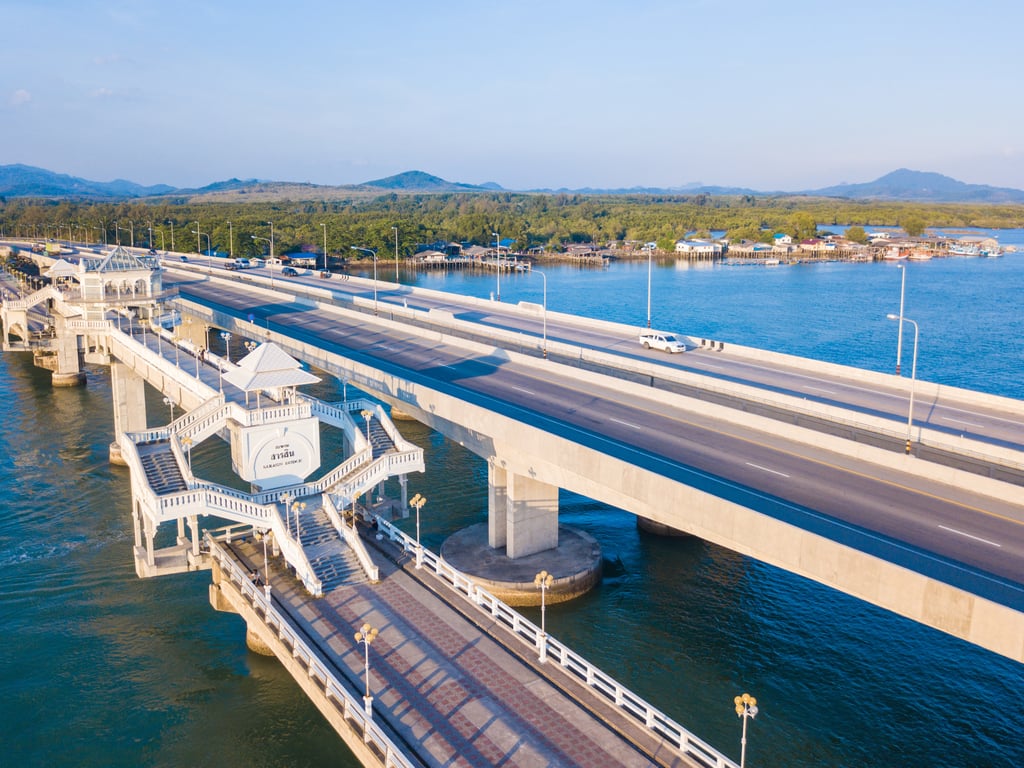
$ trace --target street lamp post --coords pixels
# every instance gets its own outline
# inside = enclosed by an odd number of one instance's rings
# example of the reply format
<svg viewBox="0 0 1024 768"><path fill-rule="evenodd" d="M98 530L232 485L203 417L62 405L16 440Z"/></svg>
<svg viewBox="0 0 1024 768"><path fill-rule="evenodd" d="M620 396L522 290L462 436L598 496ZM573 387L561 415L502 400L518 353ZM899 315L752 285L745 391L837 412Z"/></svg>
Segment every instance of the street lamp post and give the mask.
<svg viewBox="0 0 1024 768"><path fill-rule="evenodd" d="M197 229L192 231L193 233L197 235L197 253L201 256L201 237L204 236L207 238L208 250L208 268L212 269L212 245L209 233L201 232L198 220L196 223ZM172 236L172 250L173 248L173 234Z"/></svg>
<svg viewBox="0 0 1024 768"><path fill-rule="evenodd" d="M492 236L495 238L496 250L496 300L500 302L501 301L500 290L500 276L501 270L500 247L500 237L498 232L492 232Z"/></svg>
<svg viewBox="0 0 1024 768"><path fill-rule="evenodd" d="M170 412L170 419L169 423L173 423L174 419L174 401L169 397L164 397L163 400L164 404L169 406Z"/></svg>
<svg viewBox="0 0 1024 768"><path fill-rule="evenodd" d="M416 543L417 547L416 562L416 569L422 568L422 547L420 537L420 510L426 504L426 499L421 494L417 493L410 501L410 506L416 510Z"/></svg>
<svg viewBox="0 0 1024 768"><path fill-rule="evenodd" d="M919 329L917 322L909 318L906 318L900 315L888 314L887 318L891 320L898 320L902 323L904 321L910 323L914 326L914 343L912 361L911 382L909 400L907 427L907 436L905 450L906 454L910 455L912 448L913 418L915 387L916 383L916 364L918 351Z"/></svg>
<svg viewBox="0 0 1024 768"><path fill-rule="evenodd" d="M325 273L328 271L327 248L327 223L320 223L323 230L323 241L324 239L323 256L324 261L323 264L323 270Z"/></svg>
<svg viewBox="0 0 1024 768"><path fill-rule="evenodd" d="M652 260L653 248L650 243L647 244L648 256L647 294L647 327L651 329L651 298L652 276Z"/></svg>
<svg viewBox="0 0 1024 768"><path fill-rule="evenodd" d="M175 251L174 238L174 226L173 221L167 220L170 226L171 234L171 251ZM198 222L197 225L198 228Z"/></svg>
<svg viewBox="0 0 1024 768"><path fill-rule="evenodd" d="M255 241L260 241L267 242L271 244L271 254L270 259L272 262L273 256L272 254L273 250L272 242L270 239L253 235L250 237ZM267 266L270 276L270 280L271 288L273 288L273 265L269 260Z"/></svg>
<svg viewBox="0 0 1024 768"><path fill-rule="evenodd" d="M530 272L540 274L543 281L543 328L542 357L547 360L547 298L546 275L543 271L531 268Z"/></svg>
<svg viewBox="0 0 1024 768"><path fill-rule="evenodd" d="M755 718L759 710L756 704L756 698L747 693L741 695L734 698L735 710L738 716L742 718L743 722L742 726L741 749L741 768L745 768L745 762L747 722L748 718Z"/></svg>
<svg viewBox="0 0 1024 768"><path fill-rule="evenodd" d="M897 264L897 268L901 270L901 282L900 299L898 335L897 348L896 375L901 375L901 361L903 328L904 304L905 291L906 273L905 264Z"/></svg>
<svg viewBox="0 0 1024 768"><path fill-rule="evenodd" d="M397 285L399 282L399 264L398 241L398 230L397 226L392 226L391 228L394 233L395 241L395 281Z"/></svg>
<svg viewBox="0 0 1024 768"><path fill-rule="evenodd" d="M229 227L229 258L233 259L233 225L231 221L228 221L227 223Z"/></svg>
<svg viewBox="0 0 1024 768"><path fill-rule="evenodd" d="M377 282L377 250L363 247L350 246L351 249L371 254L373 261L373 290L374 314L378 315Z"/></svg>
<svg viewBox="0 0 1024 768"><path fill-rule="evenodd" d="M553 576L544 569L535 576L534 584L541 590L541 630L539 654L539 663L545 663L547 654L547 641L545 615L546 611L546 592L551 586L553 582Z"/></svg>
<svg viewBox="0 0 1024 768"><path fill-rule="evenodd" d="M364 623L359 630L355 633L354 637L357 644L363 643L365 651L364 656L365 686L364 705L366 716L372 719L372 698L370 694L369 661L368 651L371 644L378 634L378 629L373 627L368 623Z"/></svg>

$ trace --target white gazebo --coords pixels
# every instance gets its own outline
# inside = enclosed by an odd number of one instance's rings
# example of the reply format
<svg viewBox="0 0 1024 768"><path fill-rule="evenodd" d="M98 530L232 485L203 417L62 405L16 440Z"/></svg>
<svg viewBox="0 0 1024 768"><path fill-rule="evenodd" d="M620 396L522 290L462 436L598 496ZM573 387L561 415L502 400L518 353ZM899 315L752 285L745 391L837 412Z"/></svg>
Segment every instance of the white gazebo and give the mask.
<svg viewBox="0 0 1024 768"><path fill-rule="evenodd" d="M261 391L269 391L274 399L284 402L294 402L294 393L298 386L319 382L320 378L303 370L301 364L272 342L266 342L261 344L238 362L236 368L224 374L224 380L246 393L246 403L250 392L257 392L257 407L259 407L259 396Z"/></svg>

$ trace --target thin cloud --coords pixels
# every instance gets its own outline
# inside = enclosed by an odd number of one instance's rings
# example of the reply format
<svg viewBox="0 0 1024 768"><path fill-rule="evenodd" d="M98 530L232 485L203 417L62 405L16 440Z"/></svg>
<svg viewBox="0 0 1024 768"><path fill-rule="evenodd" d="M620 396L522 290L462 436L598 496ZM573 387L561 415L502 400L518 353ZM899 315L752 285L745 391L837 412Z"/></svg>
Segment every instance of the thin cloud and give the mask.
<svg viewBox="0 0 1024 768"><path fill-rule="evenodd" d="M32 101L32 95L27 89L16 89L11 95L9 99L9 104L16 107L26 104Z"/></svg>
<svg viewBox="0 0 1024 768"><path fill-rule="evenodd" d="M90 91L90 97L97 99L106 99L113 98L115 94L113 90L103 87Z"/></svg>

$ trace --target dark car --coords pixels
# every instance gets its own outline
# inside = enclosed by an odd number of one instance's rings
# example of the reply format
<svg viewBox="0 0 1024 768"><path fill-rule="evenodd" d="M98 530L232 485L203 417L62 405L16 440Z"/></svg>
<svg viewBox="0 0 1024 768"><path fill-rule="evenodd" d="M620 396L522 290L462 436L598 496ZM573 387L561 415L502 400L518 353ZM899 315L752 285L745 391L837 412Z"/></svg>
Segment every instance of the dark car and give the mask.
<svg viewBox="0 0 1024 768"><path fill-rule="evenodd" d="M294 276L298 276L299 272L294 267L287 266L282 269L282 275Z"/></svg>
<svg viewBox="0 0 1024 768"><path fill-rule="evenodd" d="M189 260L187 255L182 255L181 254L180 259L182 262L188 262L188 260Z"/></svg>

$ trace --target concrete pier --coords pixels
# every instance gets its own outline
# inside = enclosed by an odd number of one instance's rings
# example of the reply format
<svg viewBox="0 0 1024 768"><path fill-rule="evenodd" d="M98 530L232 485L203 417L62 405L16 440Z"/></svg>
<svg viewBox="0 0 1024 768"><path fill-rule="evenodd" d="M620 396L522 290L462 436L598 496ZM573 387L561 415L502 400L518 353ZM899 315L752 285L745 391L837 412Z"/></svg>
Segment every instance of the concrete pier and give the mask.
<svg viewBox="0 0 1024 768"><path fill-rule="evenodd" d="M546 591L546 604L564 602L585 593L601 582L603 565L601 549L597 541L586 532L566 526L558 526L558 547L514 559L509 557L504 547L494 548L488 545L487 523L480 523L464 529L449 537L442 546L441 555L450 564L470 577L479 585L509 605L516 606L541 606L541 591L534 582L535 576L542 571L546 571L553 576L552 584Z"/></svg>

